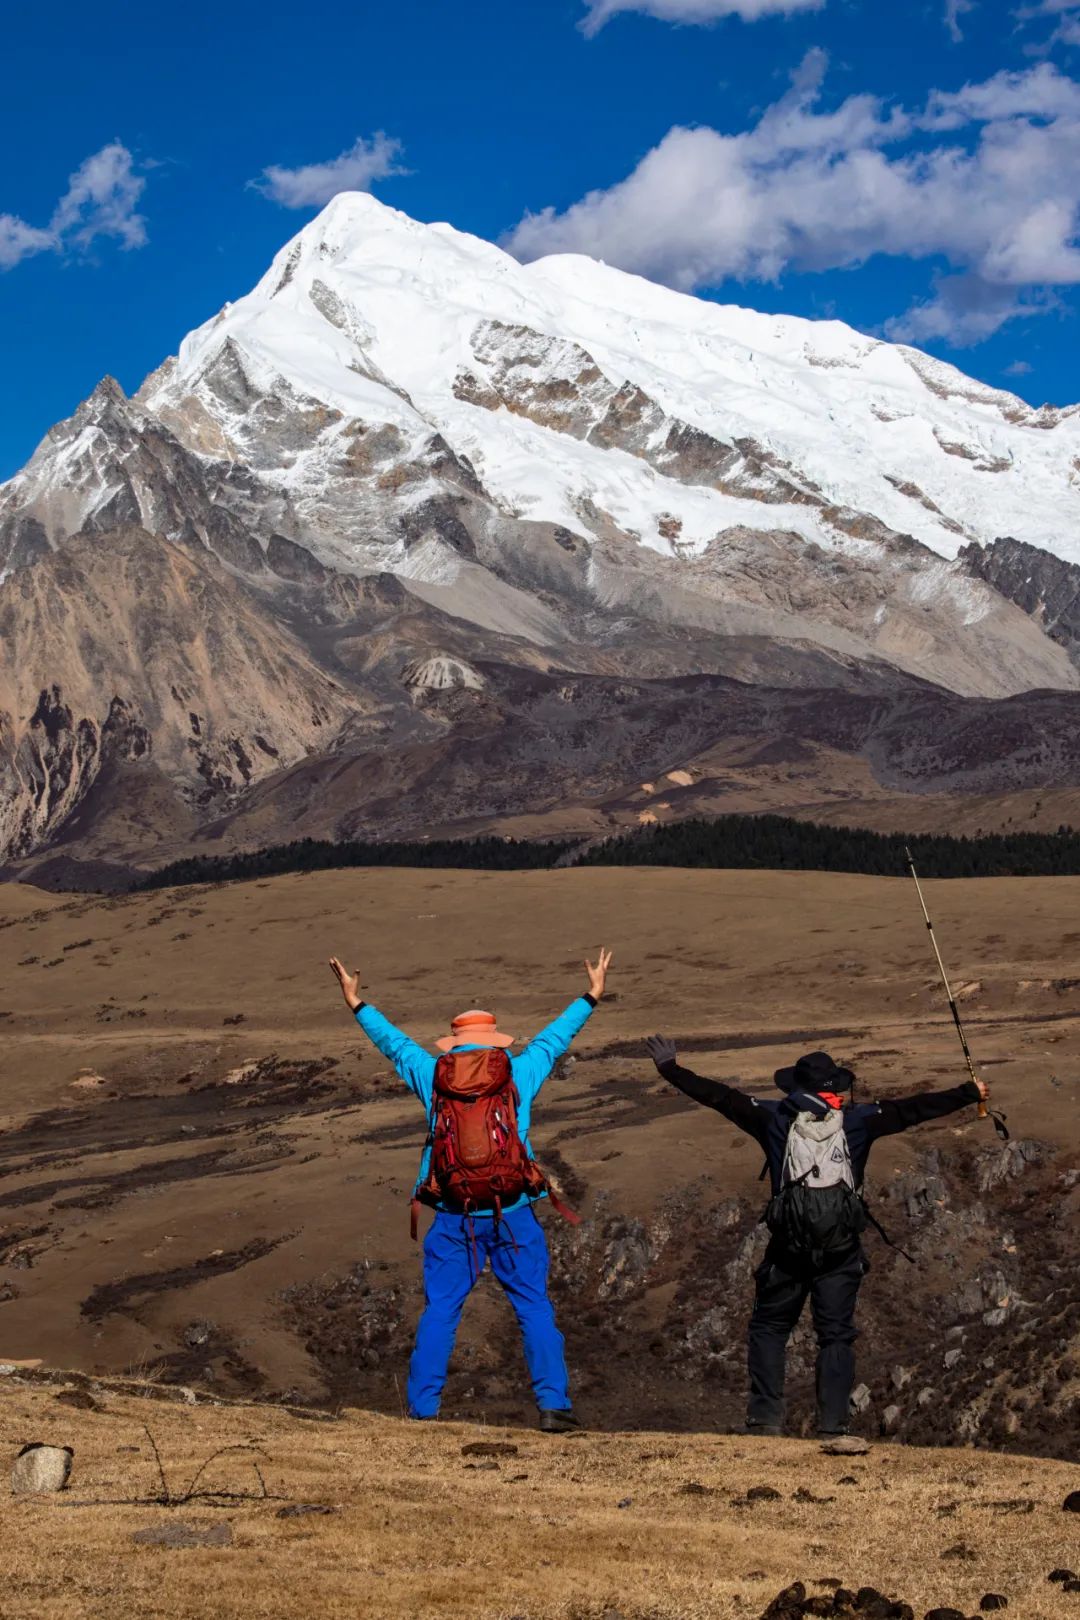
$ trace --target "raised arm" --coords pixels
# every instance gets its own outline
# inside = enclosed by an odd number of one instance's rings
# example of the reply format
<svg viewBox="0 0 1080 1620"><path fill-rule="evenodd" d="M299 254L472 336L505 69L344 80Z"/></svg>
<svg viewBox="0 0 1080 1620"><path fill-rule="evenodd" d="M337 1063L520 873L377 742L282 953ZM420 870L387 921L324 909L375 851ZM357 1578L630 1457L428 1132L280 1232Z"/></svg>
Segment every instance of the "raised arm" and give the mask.
<svg viewBox="0 0 1080 1620"><path fill-rule="evenodd" d="M406 1085L429 1107L431 1101L436 1059L410 1037L394 1025L377 1009L362 999L359 992L360 973L349 973L337 958L331 958L330 967L338 981L346 1002L361 1028L376 1047L392 1064Z"/></svg>
<svg viewBox="0 0 1080 1620"><path fill-rule="evenodd" d="M663 1035L655 1035L647 1040L647 1049L662 1077L693 1100L714 1109L760 1142L764 1141L772 1111L738 1090L723 1083L702 1076L678 1063L676 1043Z"/></svg>
<svg viewBox="0 0 1080 1620"><path fill-rule="evenodd" d="M899 1133L914 1126L944 1117L987 1098L987 1088L981 1082L969 1081L961 1085L944 1091L919 1095L903 1099L881 1101L877 1105L877 1116L870 1121L870 1130L873 1137L885 1136Z"/></svg>
<svg viewBox="0 0 1080 1620"><path fill-rule="evenodd" d="M588 1020L606 989L606 979L612 956L611 952L601 948L596 965L587 961L585 965L589 980L589 990L570 1004L555 1020L537 1034L513 1061L514 1079L523 1097L534 1097L550 1074L559 1057L563 1055Z"/></svg>

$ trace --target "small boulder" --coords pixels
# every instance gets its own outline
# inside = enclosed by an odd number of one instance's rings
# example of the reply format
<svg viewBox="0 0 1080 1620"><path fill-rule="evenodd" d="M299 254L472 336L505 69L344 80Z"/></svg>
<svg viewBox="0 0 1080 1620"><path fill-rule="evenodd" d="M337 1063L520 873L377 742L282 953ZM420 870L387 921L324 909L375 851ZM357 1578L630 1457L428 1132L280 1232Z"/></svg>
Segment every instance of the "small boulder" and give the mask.
<svg viewBox="0 0 1080 1620"><path fill-rule="evenodd" d="M1077 1579L1075 1572L1064 1568L1055 1568L1047 1577L1049 1582L1063 1584L1068 1581Z"/></svg>
<svg viewBox="0 0 1080 1620"><path fill-rule="evenodd" d="M924 1620L967 1620L962 1611L952 1607L939 1607L927 1612Z"/></svg>
<svg viewBox="0 0 1080 1620"><path fill-rule="evenodd" d="M860 1437L852 1435L839 1435L824 1442L822 1446L823 1453L827 1455L843 1456L864 1455L870 1451L869 1442Z"/></svg>
<svg viewBox="0 0 1080 1620"><path fill-rule="evenodd" d="M770 1485L758 1485L747 1489L745 1500L749 1502L772 1500L780 1500L781 1492Z"/></svg>
<svg viewBox="0 0 1080 1620"><path fill-rule="evenodd" d="M980 1601L980 1610L987 1612L1002 1610L1008 1608L1008 1599L1003 1595L995 1593L986 1593Z"/></svg>
<svg viewBox="0 0 1080 1620"><path fill-rule="evenodd" d="M1063 1505L1063 1510L1067 1512L1080 1513L1080 1490L1070 1492L1065 1499Z"/></svg>
<svg viewBox="0 0 1080 1620"><path fill-rule="evenodd" d="M37 1494L58 1492L66 1488L72 1469L73 1449L32 1442L22 1448L13 1466L11 1480L13 1494Z"/></svg>
<svg viewBox="0 0 1080 1620"><path fill-rule="evenodd" d="M101 1412L104 1407L88 1391L81 1389L61 1390L54 1398L55 1403L83 1411Z"/></svg>

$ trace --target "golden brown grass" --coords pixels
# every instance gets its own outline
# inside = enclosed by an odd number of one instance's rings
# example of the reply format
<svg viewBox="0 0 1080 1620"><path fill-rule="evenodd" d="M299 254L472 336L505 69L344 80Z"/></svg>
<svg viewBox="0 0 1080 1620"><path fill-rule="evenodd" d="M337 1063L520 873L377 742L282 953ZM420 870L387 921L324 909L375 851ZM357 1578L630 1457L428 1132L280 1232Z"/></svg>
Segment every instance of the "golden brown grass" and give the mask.
<svg viewBox="0 0 1080 1620"><path fill-rule="evenodd" d="M6 1620L57 1620L71 1616L230 1617L378 1616L382 1620L600 1617L607 1611L632 1620L699 1620L757 1616L775 1592L795 1578L875 1585L912 1603L918 1616L937 1603L974 1613L987 1590L1006 1594L1015 1620L1057 1620L1079 1600L1046 1583L1050 1568L1077 1560L1077 1520L1060 1507L1078 1481L1072 1465L985 1454L876 1447L867 1458L826 1459L811 1442L627 1433L552 1439L530 1431L406 1423L349 1410L334 1422L308 1422L269 1407L161 1404L102 1391L103 1412L76 1411L57 1403L55 1390L6 1380L0 1390L0 1435L7 1458L29 1439L74 1444L75 1466L70 1490L58 1497L0 1499L0 1606ZM152 1504L161 1484L143 1424L150 1425L174 1493L186 1486L204 1459L221 1446L258 1446L269 1499L167 1507ZM166 1548L133 1543L135 1531L176 1522L203 1528L228 1523L233 1542L223 1547ZM260 1489L247 1452L221 1456L202 1477L202 1486L239 1492ZM509 1442L519 1449L493 1467L462 1454L462 1445L479 1438ZM278 1499L335 1506L334 1515L280 1519ZM739 1499L755 1484L774 1487L781 1497L741 1506ZM792 1500L799 1488L820 1500ZM962 1544L972 1557L947 1556Z"/></svg>

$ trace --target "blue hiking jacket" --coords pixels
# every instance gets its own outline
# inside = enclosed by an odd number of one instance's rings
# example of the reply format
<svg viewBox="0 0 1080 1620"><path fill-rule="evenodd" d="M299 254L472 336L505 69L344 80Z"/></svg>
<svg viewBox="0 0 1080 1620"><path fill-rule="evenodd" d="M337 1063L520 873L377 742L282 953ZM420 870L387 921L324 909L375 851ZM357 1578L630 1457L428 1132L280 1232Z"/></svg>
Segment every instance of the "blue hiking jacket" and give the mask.
<svg viewBox="0 0 1080 1620"><path fill-rule="evenodd" d="M553 1068L591 1016L597 1002L589 994L576 999L554 1021L536 1035L519 1054L510 1056L512 1075L519 1094L518 1130L528 1153L532 1156L529 1132L533 1102ZM431 1126L435 1070L438 1059L405 1034L372 1005L363 1002L355 1013L357 1023L423 1105ZM428 1176L432 1151L430 1141L425 1144L416 1185L421 1186ZM481 1050L483 1043L462 1043L455 1051ZM533 1201L524 1195L507 1209L518 1209ZM491 1211L476 1212L490 1217Z"/></svg>

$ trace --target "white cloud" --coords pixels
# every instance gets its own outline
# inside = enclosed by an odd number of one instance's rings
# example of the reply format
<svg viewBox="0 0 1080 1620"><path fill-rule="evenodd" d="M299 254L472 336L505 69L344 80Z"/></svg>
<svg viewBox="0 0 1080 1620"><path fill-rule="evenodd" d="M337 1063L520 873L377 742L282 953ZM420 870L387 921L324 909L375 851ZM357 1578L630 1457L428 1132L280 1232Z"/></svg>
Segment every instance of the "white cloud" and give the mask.
<svg viewBox="0 0 1080 1620"><path fill-rule="evenodd" d="M368 141L360 136L351 147L332 160L291 168L278 165L267 166L259 179L249 183L271 199L288 208L321 207L339 192L347 190L366 191L378 180L407 172L396 162L402 151L401 143L379 131Z"/></svg>
<svg viewBox="0 0 1080 1620"><path fill-rule="evenodd" d="M1033 371L1033 367L1031 363L1022 359L1017 359L1005 367L1005 374L1011 376L1024 376L1028 375Z"/></svg>
<svg viewBox="0 0 1080 1620"><path fill-rule="evenodd" d="M1080 283L1080 246L1076 243L1080 193L1080 85L1045 63L951 92L933 92L925 106L911 113L868 95L853 95L829 112L819 107L826 57L819 50L809 54L787 94L740 134L675 126L621 183L588 194L562 213L550 208L525 216L507 239L510 249L526 259L557 252L585 253L690 292L729 280L770 281L787 272L856 267L877 254L945 262L955 274L942 277L931 296L893 324L895 331L962 342L977 342L1013 316L1046 308L1050 287Z"/></svg>
<svg viewBox="0 0 1080 1620"><path fill-rule="evenodd" d="M10 269L26 258L43 251L55 248L56 242L50 231L33 228L16 216L4 213L0 218L0 269Z"/></svg>
<svg viewBox="0 0 1080 1620"><path fill-rule="evenodd" d="M588 14L581 23L582 30L589 36L595 35L613 16L625 12L644 13L662 20L679 23L706 24L734 15L747 22L771 15L789 15L797 12L819 10L825 5L826 0L585 0Z"/></svg>
<svg viewBox="0 0 1080 1620"><path fill-rule="evenodd" d="M143 246L147 240L145 219L136 211L146 181L135 169L131 152L119 142L112 142L85 160L70 178L67 190L56 205L47 229L33 226L11 214L0 215L0 269L10 269L26 258L42 252L63 252L75 249L86 251L98 237L114 237L126 250Z"/></svg>
<svg viewBox="0 0 1080 1620"><path fill-rule="evenodd" d="M126 248L142 247L147 241L145 219L135 211L146 181L135 172L130 150L115 141L88 158L70 178L68 190L57 205L50 228L63 242L86 248L97 236L113 236Z"/></svg>
<svg viewBox="0 0 1080 1620"><path fill-rule="evenodd" d="M1028 55L1042 55L1056 44L1071 46L1080 45L1080 0L1038 0L1038 3L1026 6L1017 11L1016 16L1023 23L1045 21L1054 18L1058 19L1052 32L1041 42L1026 47Z"/></svg>
<svg viewBox="0 0 1080 1620"><path fill-rule="evenodd" d="M976 0L945 0L945 25L950 37L954 43L960 43L964 37L960 22L961 16L976 9Z"/></svg>

